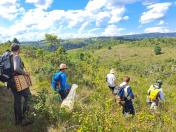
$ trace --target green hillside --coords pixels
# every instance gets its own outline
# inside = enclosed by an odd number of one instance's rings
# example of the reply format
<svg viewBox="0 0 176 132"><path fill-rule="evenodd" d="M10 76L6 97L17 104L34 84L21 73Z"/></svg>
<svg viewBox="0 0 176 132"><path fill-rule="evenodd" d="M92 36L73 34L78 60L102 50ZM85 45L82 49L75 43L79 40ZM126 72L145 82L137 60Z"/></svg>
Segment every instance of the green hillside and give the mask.
<svg viewBox="0 0 176 132"><path fill-rule="evenodd" d="M176 58L176 39L172 38L161 38L159 39L147 39L135 41L123 41L115 40L104 43L96 42L81 49L74 49L66 52L61 46L55 52L50 52L45 49L40 49L33 47L23 47L21 54L27 68L30 72L32 77L33 85L31 89L32 93L30 118L34 119L34 124L26 127L15 127L13 120L13 99L11 93L3 85L0 89L0 113L5 113L0 115L0 131L5 132L17 132L21 131L32 132L48 131L55 132L61 131L76 132L97 132L138 131L154 131L159 132L163 131L174 132L176 129L176 107L175 103L176 95L175 91L176 79ZM59 63L67 63L69 68L67 72L70 83L77 83L79 86L77 93L78 94L74 108L74 109L70 114L60 109L60 103L58 100L57 94L52 91L50 87L50 81L52 74L57 70ZM134 106L136 110L136 115L133 117L124 118L122 114L122 108L114 101L116 100L107 86L105 78L111 68L115 68L117 72L116 75L119 83L121 83L124 75L127 75L131 77L131 85L135 95ZM163 89L166 101L160 105L159 110L157 114L152 114L149 112L149 108L146 104L146 97L149 86L154 83L156 79L163 79ZM154 49L156 45L160 46L162 49L161 55L155 55ZM4 52L10 45L1 45L0 54Z"/></svg>

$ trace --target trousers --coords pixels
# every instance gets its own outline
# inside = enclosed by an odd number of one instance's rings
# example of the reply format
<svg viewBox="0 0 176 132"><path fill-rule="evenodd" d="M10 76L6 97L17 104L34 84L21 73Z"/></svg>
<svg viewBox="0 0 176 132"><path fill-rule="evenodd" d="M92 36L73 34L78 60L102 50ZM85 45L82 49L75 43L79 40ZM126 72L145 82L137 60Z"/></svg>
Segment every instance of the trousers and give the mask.
<svg viewBox="0 0 176 132"><path fill-rule="evenodd" d="M14 89L11 89L12 92L14 97L14 108L15 122L17 123L21 123L22 121L25 117L25 113L29 111L29 98L31 94L29 89L29 88L22 91L18 92ZM24 98L24 100L22 103L22 98Z"/></svg>
<svg viewBox="0 0 176 132"><path fill-rule="evenodd" d="M123 107L123 114L129 113L130 114L135 115L135 112L132 100L128 100L126 99L124 104Z"/></svg>

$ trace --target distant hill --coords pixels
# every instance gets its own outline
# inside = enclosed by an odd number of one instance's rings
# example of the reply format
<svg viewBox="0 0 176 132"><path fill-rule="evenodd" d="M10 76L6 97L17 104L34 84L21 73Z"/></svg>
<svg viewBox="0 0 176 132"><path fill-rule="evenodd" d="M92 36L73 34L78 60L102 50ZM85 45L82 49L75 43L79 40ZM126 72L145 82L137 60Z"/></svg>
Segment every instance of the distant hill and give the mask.
<svg viewBox="0 0 176 132"><path fill-rule="evenodd" d="M64 39L61 40L61 44L63 45L65 49L69 50L70 49L81 48L86 46L87 45L93 44L98 41L101 42L113 40L121 40L132 41L141 39L152 38L171 38L176 37L176 32L172 33L152 33L136 34L132 35L116 36L111 37L105 36L96 37L86 38L69 39L62 40ZM40 40L42 41L32 41L20 42L24 45L30 45L38 47L43 47L47 46L47 45L44 40Z"/></svg>
<svg viewBox="0 0 176 132"><path fill-rule="evenodd" d="M153 38L169 38L176 37L176 32L172 33L149 33L139 34L129 35L121 36L125 39L138 39Z"/></svg>

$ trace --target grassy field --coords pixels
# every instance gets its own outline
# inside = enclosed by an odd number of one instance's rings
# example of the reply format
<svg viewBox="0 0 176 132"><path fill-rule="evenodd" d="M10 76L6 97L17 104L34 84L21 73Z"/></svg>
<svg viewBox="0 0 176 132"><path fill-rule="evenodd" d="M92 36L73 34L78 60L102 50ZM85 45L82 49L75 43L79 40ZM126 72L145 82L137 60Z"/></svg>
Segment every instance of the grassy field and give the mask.
<svg viewBox="0 0 176 132"><path fill-rule="evenodd" d="M33 85L31 89L33 96L38 96L38 93L44 88L49 91L48 96L47 109L50 117L53 116L53 120L49 123L47 118L37 118L33 125L23 128L14 126L13 117L13 99L10 91L4 88L0 88L0 113L5 113L0 115L0 131L5 132L12 132L25 131L30 132L49 131L53 132L58 131L79 131L77 132L88 131L92 132L95 131L103 132L110 131L147 131L154 131L158 132L163 131L174 132L176 129L176 107L175 102L176 98L175 87L176 74L172 67L176 64L175 58L176 54L176 48L173 48L161 45L162 49L162 55L155 55L153 46L134 46L126 44L113 46L110 50L106 47L100 49L84 51L83 49L69 50L68 55L70 59L75 65L78 75L74 73L68 71L69 79L72 83L76 82L79 86L77 99L75 107L72 113L68 115L66 114L59 114L57 121L54 117L55 115L52 113L52 105L58 106L58 109L53 112L59 112L59 103L52 103L50 96L52 92L50 89L50 81L49 77L43 79L35 72L37 68L46 64L39 59L27 58L22 54L24 60L27 68L31 73L32 77ZM106 86L105 77L111 68L115 68L117 72L116 74L118 82L118 84L121 83L124 75L129 75L131 78L131 85L135 95L134 105L136 110L136 116L134 117L124 118L121 112L121 107L114 101L114 97ZM146 96L147 90L151 84L152 84L158 79L162 79L164 83L163 85L163 89L166 101L161 104L159 108L159 113L153 114L149 113L149 108L146 104ZM82 62L79 57L80 53L84 53L87 58ZM91 55L86 55L88 51ZM44 74L44 77L50 76ZM71 73L74 75L70 76Z"/></svg>

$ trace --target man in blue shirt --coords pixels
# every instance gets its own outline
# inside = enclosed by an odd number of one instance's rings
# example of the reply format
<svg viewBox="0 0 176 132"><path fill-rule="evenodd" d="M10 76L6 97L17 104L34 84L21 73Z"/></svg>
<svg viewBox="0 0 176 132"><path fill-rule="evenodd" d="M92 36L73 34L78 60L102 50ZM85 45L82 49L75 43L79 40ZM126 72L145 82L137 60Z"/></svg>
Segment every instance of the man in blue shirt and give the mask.
<svg viewBox="0 0 176 132"><path fill-rule="evenodd" d="M56 72L53 76L51 84L53 89L59 93L61 97L62 100L64 100L67 96L70 90L70 86L67 82L67 76L65 72L65 71L67 68L66 64L61 64L59 69L60 70Z"/></svg>
<svg viewBox="0 0 176 132"><path fill-rule="evenodd" d="M126 116L129 114L135 115L135 111L134 109L133 102L132 100L134 99L134 95L130 86L129 87L130 77L126 76L124 77L124 81L121 85L120 83L120 89L118 95L120 98L120 103L123 107L123 114Z"/></svg>

